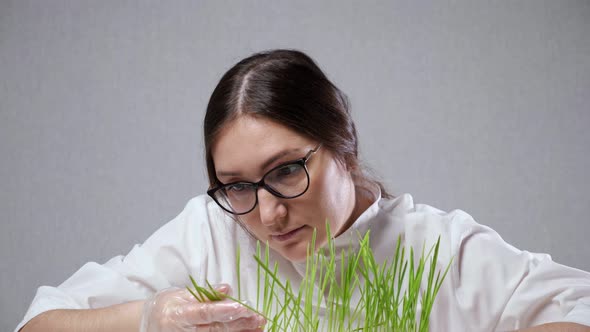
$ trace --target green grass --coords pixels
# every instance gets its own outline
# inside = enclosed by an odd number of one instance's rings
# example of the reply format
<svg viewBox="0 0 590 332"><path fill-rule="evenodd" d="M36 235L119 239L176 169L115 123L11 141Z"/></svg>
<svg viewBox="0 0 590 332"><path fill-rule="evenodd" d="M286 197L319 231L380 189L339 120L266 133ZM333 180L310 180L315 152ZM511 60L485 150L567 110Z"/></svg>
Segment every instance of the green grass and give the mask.
<svg viewBox="0 0 590 332"><path fill-rule="evenodd" d="M379 263L375 260L369 241L369 232L360 239L360 248L355 253L350 249L337 252L328 227L328 246L314 253L316 237L315 231L309 244L305 275L297 290L293 289L289 280L282 281L279 276L277 263L271 264L269 260L270 254L268 245L262 250L258 241L254 258L257 263L257 280L256 303L252 307L241 299L240 253L239 248L237 254L238 297L236 298L217 292L207 281L205 286L200 286L190 277L194 289L186 287L198 301L218 301L228 297L267 318L266 331L379 331L422 332L428 330L430 314L432 310L435 298L450 267L451 261L443 271L435 269L440 245L440 239L426 252L424 244L419 261L414 262L414 249L410 248L408 253L401 245L401 238L398 239L392 260ZM325 304L324 315L318 304ZM417 309L420 302L422 309L419 315ZM422 289L421 285L424 280L426 288Z"/></svg>

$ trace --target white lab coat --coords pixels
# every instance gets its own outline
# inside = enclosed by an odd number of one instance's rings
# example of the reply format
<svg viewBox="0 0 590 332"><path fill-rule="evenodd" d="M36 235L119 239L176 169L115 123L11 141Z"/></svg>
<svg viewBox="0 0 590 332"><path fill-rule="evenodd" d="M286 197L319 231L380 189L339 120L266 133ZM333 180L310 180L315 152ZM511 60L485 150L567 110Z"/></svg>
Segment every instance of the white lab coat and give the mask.
<svg viewBox="0 0 590 332"><path fill-rule="evenodd" d="M400 233L406 247L421 249L425 243L427 249L441 236L438 269L444 269L452 257L452 266L438 294L430 319L430 331L507 331L554 321L568 321L590 326L590 273L558 264L552 261L549 255L521 251L504 242L500 236L491 229L475 222L471 216L459 209L447 213L427 205L415 204L408 193L393 199L377 199L346 232L340 235L335 242L339 249L358 243L358 236L371 228L371 246L378 260L391 259ZM237 289L236 250L240 245L241 255L241 296L255 303L256 263L250 258L254 253L255 241L208 197L203 195L192 199L178 216L163 226L141 245L137 245L125 256L118 256L101 265L93 262L87 263L58 287L41 286L22 322L17 326L16 331L38 314L53 309L79 309L104 307L129 301L145 299L161 289L173 286L183 287L190 284L189 273L202 285L207 280L213 283L227 282ZM290 280L296 286L305 272L303 264L292 263L273 253L271 258L279 263L281 276Z"/></svg>

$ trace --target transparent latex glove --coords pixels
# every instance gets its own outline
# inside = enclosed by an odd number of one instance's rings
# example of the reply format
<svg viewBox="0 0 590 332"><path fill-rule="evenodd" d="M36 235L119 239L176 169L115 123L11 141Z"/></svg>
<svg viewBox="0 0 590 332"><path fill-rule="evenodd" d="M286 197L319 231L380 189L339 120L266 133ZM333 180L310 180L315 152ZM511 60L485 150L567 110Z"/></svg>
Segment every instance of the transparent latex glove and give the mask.
<svg viewBox="0 0 590 332"><path fill-rule="evenodd" d="M142 313L140 332L180 332L189 331L193 332L242 331L261 331L266 321L263 317L251 311L239 303L226 299L221 301L207 302L199 302L187 289L175 288L170 288L158 292L151 298L146 301ZM230 289L229 285L223 284L214 287L217 291L229 295Z"/></svg>

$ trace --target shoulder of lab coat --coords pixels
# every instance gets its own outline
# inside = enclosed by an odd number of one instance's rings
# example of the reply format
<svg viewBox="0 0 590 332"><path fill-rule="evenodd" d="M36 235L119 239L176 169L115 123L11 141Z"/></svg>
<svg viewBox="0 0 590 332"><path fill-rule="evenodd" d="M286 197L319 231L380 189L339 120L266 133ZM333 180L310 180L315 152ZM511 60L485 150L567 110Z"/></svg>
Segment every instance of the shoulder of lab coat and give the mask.
<svg viewBox="0 0 590 332"><path fill-rule="evenodd" d="M420 249L424 243L434 243L441 235L441 249L438 268L443 270L452 259L450 270L436 299L431 317L431 328L446 327L441 330L508 331L550 322L571 322L590 326L590 273L554 262L548 254L534 253L518 249L504 241L500 235L492 229L478 223L468 214L460 209L446 212L424 204L414 204L409 196L410 203L406 207L407 213L402 217L406 244Z"/></svg>

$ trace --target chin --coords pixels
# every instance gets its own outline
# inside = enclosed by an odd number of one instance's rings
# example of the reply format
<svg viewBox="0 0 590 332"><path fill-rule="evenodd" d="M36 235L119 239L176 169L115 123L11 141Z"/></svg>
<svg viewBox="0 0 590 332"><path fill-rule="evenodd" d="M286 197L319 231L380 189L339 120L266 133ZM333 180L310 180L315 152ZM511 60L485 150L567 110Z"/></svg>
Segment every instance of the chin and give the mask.
<svg viewBox="0 0 590 332"><path fill-rule="evenodd" d="M275 249L275 251L288 260L295 263L305 262L307 258L308 250L308 246L310 242L306 241L302 241L297 243L290 246ZM317 237L314 250L314 254L318 252L319 249L327 245L328 242L326 238L325 234L318 234L318 239Z"/></svg>
<svg viewBox="0 0 590 332"><path fill-rule="evenodd" d="M281 248L281 250L277 250L279 254L289 261L297 263L300 262L305 262L307 257L307 245L303 245L302 243L298 243L298 244L294 246L291 248Z"/></svg>

